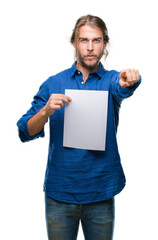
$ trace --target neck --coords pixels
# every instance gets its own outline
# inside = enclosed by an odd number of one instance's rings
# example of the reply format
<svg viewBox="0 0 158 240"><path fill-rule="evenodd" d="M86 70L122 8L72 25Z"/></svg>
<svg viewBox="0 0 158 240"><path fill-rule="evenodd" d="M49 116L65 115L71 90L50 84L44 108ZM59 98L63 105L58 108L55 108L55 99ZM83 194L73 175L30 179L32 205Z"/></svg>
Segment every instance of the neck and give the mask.
<svg viewBox="0 0 158 240"><path fill-rule="evenodd" d="M81 73L82 71L83 77L83 81L85 82L87 79L89 74L93 72L96 72L97 71L99 67L99 63L93 68L91 69L83 67L77 60L76 67Z"/></svg>

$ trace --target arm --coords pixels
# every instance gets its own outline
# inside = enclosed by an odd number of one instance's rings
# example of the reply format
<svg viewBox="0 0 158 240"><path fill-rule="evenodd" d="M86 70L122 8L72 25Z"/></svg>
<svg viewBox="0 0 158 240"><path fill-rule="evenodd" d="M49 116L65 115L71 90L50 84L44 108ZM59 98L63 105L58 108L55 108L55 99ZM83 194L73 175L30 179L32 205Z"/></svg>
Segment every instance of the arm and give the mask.
<svg viewBox="0 0 158 240"><path fill-rule="evenodd" d="M64 103L68 104L71 100L71 98L63 94L52 94L47 103L38 113L28 120L27 125L28 132L30 136L33 136L39 133L43 130L44 126L48 120L49 116L52 116L50 115L54 114L55 110L60 110Z"/></svg>

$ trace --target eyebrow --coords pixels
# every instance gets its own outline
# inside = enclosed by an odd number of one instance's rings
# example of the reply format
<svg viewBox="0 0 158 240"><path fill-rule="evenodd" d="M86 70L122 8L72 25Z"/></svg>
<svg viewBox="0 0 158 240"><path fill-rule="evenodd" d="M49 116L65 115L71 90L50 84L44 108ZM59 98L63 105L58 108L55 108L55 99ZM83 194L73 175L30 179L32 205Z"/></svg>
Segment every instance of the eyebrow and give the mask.
<svg viewBox="0 0 158 240"><path fill-rule="evenodd" d="M80 37L79 40L88 40L88 38L84 37ZM102 37L96 37L98 38L94 38L93 40L102 40Z"/></svg>
<svg viewBox="0 0 158 240"><path fill-rule="evenodd" d="M80 36L79 40L84 40L82 39L86 40L89 38L81 37Z"/></svg>
<svg viewBox="0 0 158 240"><path fill-rule="evenodd" d="M102 40L102 38L100 37L96 38L93 39L95 40Z"/></svg>

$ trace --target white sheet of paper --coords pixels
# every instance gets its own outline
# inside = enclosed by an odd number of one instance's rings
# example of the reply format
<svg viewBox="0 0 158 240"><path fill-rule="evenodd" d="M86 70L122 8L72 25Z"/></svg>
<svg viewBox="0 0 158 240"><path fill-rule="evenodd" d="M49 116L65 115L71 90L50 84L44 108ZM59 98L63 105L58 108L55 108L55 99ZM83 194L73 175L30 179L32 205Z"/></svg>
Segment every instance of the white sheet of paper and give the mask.
<svg viewBox="0 0 158 240"><path fill-rule="evenodd" d="M65 105L64 122L64 130L63 145L64 147L77 148L91 150L98 150L105 151L106 133L107 119L108 97L108 91L103 91L81 90L72 90L66 89L65 92L66 95L71 97L72 101L67 105Z"/></svg>

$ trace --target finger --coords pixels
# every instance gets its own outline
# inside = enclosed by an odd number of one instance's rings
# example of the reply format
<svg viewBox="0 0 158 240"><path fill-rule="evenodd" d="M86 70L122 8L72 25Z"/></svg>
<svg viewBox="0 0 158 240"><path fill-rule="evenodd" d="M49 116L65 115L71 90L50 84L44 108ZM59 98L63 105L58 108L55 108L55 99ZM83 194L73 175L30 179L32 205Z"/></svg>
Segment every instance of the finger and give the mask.
<svg viewBox="0 0 158 240"><path fill-rule="evenodd" d="M126 80L127 77L126 72L124 69L122 72L121 70L120 77L121 79Z"/></svg>
<svg viewBox="0 0 158 240"><path fill-rule="evenodd" d="M52 100L52 104L56 105L60 105L62 108L63 104L63 101L62 100L58 100L54 99L56 100Z"/></svg>
<svg viewBox="0 0 158 240"><path fill-rule="evenodd" d="M131 69L132 81L133 82L137 81L136 72L136 70L135 69Z"/></svg>
<svg viewBox="0 0 158 240"><path fill-rule="evenodd" d="M130 83L127 82L123 80L120 80L120 84L123 88L130 87Z"/></svg>
<svg viewBox="0 0 158 240"><path fill-rule="evenodd" d="M56 98L65 100L66 98L69 102L71 99L72 98L64 94L55 94Z"/></svg>
<svg viewBox="0 0 158 240"><path fill-rule="evenodd" d="M127 79L126 81L130 83L131 81L132 83L132 73L131 69L129 69L126 71Z"/></svg>
<svg viewBox="0 0 158 240"><path fill-rule="evenodd" d="M67 103L67 102L72 100L71 97L67 96L63 94L52 94L51 97L51 99L56 99L61 100Z"/></svg>
<svg viewBox="0 0 158 240"><path fill-rule="evenodd" d="M139 71L137 69L135 75L136 73L136 78L139 82L140 76Z"/></svg>
<svg viewBox="0 0 158 240"><path fill-rule="evenodd" d="M61 105L57 105L51 104L51 106L50 106L52 110L60 110L61 109Z"/></svg>
<svg viewBox="0 0 158 240"><path fill-rule="evenodd" d="M132 82L134 83L138 81L139 81L139 74L138 70L134 69L131 70L132 78Z"/></svg>
<svg viewBox="0 0 158 240"><path fill-rule="evenodd" d="M64 95L70 102L72 99L70 96Z"/></svg>
<svg viewBox="0 0 158 240"><path fill-rule="evenodd" d="M62 97L62 101L66 103L70 102L72 100L71 97L67 96L68 95L63 95Z"/></svg>
<svg viewBox="0 0 158 240"><path fill-rule="evenodd" d="M135 69L132 69L130 70L131 74L131 82L133 82L136 78L135 73Z"/></svg>

